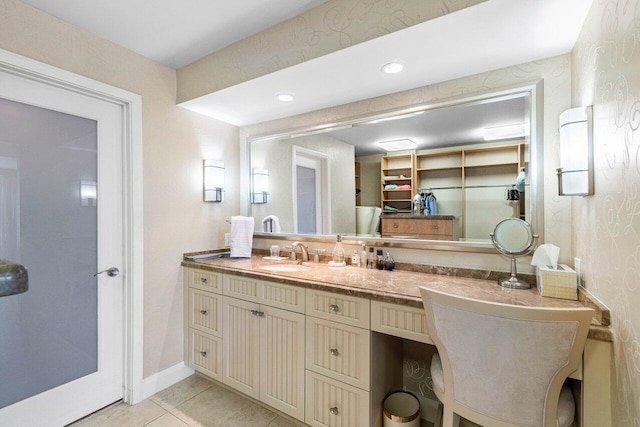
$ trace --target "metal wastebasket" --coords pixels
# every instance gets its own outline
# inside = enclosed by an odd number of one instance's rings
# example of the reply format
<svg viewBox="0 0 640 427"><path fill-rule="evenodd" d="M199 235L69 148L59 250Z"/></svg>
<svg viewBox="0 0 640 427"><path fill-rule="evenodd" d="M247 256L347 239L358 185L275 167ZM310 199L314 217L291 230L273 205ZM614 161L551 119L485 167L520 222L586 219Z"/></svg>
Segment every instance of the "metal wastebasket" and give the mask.
<svg viewBox="0 0 640 427"><path fill-rule="evenodd" d="M383 403L383 427L420 427L420 403L417 397L412 393L404 391L396 391L388 394Z"/></svg>

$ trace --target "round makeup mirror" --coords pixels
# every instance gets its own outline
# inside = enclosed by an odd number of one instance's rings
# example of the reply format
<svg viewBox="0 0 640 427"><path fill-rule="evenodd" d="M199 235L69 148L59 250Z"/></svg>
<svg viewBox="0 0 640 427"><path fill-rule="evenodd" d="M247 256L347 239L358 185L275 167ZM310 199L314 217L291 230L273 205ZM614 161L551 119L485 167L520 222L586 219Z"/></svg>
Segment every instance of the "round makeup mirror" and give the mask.
<svg viewBox="0 0 640 427"><path fill-rule="evenodd" d="M532 233L530 225L526 222L520 219L514 218L508 218L498 223L495 228L493 233L490 233L492 242L499 252L511 258L511 275L509 279L502 280L498 280L499 284L504 287L519 289L530 289L530 284L517 278L516 263L516 258L531 253L535 246L534 243L538 236Z"/></svg>

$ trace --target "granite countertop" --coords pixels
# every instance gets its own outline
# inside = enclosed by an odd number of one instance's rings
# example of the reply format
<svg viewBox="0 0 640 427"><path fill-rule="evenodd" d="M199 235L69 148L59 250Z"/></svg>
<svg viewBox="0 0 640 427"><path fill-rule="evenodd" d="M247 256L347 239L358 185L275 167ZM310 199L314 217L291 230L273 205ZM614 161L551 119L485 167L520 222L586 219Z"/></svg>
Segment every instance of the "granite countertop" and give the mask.
<svg viewBox="0 0 640 427"><path fill-rule="evenodd" d="M325 263L303 263L311 269L303 271L268 271L259 267L277 263L283 264L294 263L288 260L276 261L265 261L262 256L255 255L250 258L222 258L198 261L183 261L182 266L251 277L315 289L340 293L421 308L422 302L419 290L420 286L446 291L451 294L470 298L507 304L537 307L581 307L587 305L597 310L588 337L609 341L613 340L609 326L603 326L603 319L609 319L608 312L603 314L597 305L582 296L579 301L565 300L540 296L536 288L525 290L502 288L493 280L444 275L402 270L387 271L366 269L351 266L341 267L330 267Z"/></svg>

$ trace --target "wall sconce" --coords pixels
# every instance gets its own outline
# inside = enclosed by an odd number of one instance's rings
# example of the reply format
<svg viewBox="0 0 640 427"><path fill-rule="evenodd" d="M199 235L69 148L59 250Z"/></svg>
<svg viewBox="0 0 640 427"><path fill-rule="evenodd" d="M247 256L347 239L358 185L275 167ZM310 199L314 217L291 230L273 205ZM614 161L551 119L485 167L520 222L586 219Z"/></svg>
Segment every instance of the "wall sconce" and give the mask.
<svg viewBox="0 0 640 427"><path fill-rule="evenodd" d="M268 170L264 169L252 168L252 181L251 204L264 204L268 202Z"/></svg>
<svg viewBox="0 0 640 427"><path fill-rule="evenodd" d="M559 196L594 195L593 152L592 106L569 109L560 114L560 163L561 167L557 169Z"/></svg>
<svg viewBox="0 0 640 427"><path fill-rule="evenodd" d="M223 202L224 183L224 162L213 160L204 160L204 165L203 170L204 200L206 202Z"/></svg>
<svg viewBox="0 0 640 427"><path fill-rule="evenodd" d="M80 180L80 190L81 206L85 207L92 206L96 206L97 198L97 185L96 181Z"/></svg>

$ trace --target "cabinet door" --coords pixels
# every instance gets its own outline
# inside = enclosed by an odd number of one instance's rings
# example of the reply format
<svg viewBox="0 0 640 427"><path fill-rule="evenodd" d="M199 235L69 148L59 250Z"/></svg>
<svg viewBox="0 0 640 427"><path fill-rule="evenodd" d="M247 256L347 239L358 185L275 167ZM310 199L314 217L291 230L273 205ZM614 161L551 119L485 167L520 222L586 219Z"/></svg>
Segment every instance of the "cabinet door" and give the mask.
<svg viewBox="0 0 640 427"><path fill-rule="evenodd" d="M193 329L189 329L187 361L187 364L196 370L203 373L216 380L221 380L222 358L222 339L205 334Z"/></svg>
<svg viewBox="0 0 640 427"><path fill-rule="evenodd" d="M260 328L259 305L254 303L227 297L223 297L223 315L224 333L223 348L224 354L223 383L228 385L256 399L259 399L259 384Z"/></svg>
<svg viewBox="0 0 640 427"><path fill-rule="evenodd" d="M222 297L221 295L189 288L188 321L188 326L218 337L222 336L222 316L221 303Z"/></svg>
<svg viewBox="0 0 640 427"><path fill-rule="evenodd" d="M304 370L305 315L271 307L261 306L260 333L261 340L260 351L261 362L260 371L260 400L265 403L304 422Z"/></svg>
<svg viewBox="0 0 640 427"><path fill-rule="evenodd" d="M306 423L311 426L318 427L369 427L370 423L369 402L369 393L359 389L306 370Z"/></svg>
<svg viewBox="0 0 640 427"><path fill-rule="evenodd" d="M306 368L348 384L368 391L370 384L370 330L363 329L311 317L307 317L306 334Z"/></svg>

